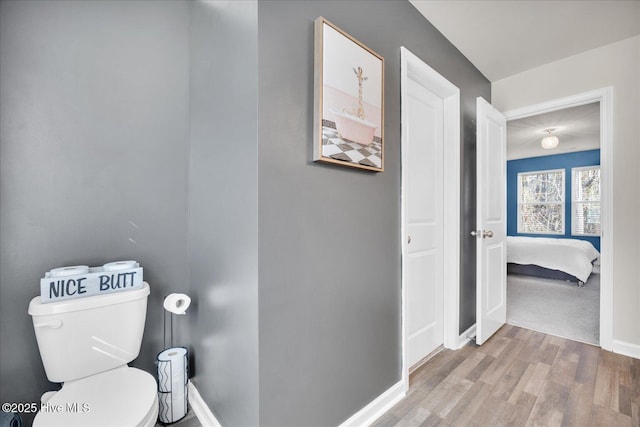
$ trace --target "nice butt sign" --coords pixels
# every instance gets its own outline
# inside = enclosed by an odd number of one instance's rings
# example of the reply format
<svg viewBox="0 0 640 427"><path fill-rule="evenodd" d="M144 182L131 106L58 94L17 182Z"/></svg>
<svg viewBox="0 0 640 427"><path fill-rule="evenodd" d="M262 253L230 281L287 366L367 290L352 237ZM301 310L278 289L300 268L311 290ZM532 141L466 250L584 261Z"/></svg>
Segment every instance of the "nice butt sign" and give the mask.
<svg viewBox="0 0 640 427"><path fill-rule="evenodd" d="M110 293L141 288L143 284L143 270L136 261L118 261L99 267L78 266L57 268L46 273L41 280L41 303L47 303Z"/></svg>

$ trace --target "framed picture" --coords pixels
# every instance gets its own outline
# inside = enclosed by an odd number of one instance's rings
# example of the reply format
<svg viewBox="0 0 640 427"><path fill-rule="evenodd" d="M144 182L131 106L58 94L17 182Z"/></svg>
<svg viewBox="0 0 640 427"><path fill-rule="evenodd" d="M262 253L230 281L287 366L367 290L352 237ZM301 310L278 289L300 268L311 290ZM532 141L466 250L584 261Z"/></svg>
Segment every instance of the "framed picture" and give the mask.
<svg viewBox="0 0 640 427"><path fill-rule="evenodd" d="M322 17L315 19L314 116L314 161L331 163L379 172L384 171L384 59L379 55Z"/></svg>

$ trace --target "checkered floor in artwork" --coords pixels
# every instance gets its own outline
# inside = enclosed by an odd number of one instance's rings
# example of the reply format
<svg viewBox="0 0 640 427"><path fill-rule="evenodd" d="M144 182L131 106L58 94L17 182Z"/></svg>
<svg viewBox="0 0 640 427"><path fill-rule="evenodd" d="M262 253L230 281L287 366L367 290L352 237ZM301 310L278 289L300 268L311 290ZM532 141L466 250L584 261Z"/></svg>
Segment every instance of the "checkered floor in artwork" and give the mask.
<svg viewBox="0 0 640 427"><path fill-rule="evenodd" d="M323 139L322 156L334 159L371 167L381 168L382 164L382 147L381 142L374 140L370 145L364 145L351 141L342 139L339 135L336 129L328 126L323 126Z"/></svg>

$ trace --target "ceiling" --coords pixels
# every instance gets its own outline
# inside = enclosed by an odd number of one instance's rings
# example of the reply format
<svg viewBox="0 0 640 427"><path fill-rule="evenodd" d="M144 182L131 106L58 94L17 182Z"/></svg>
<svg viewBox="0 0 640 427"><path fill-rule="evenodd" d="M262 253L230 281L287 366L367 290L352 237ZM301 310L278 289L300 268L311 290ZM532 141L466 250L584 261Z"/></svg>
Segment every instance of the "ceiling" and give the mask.
<svg viewBox="0 0 640 427"><path fill-rule="evenodd" d="M570 1L550 0L502 0L494 1L472 0L408 0L475 65L486 78L492 82L551 62L640 34L640 0L608 0L604 1L588 0Z"/></svg>
<svg viewBox="0 0 640 427"><path fill-rule="evenodd" d="M640 0L447 0L409 0L422 14L474 64L487 79L493 82L530 69L640 34ZM533 157L599 148L600 123L599 116L599 102L508 122L507 137L507 159ZM547 128L556 128L560 143L556 149L543 150L539 144Z"/></svg>
<svg viewBox="0 0 640 427"><path fill-rule="evenodd" d="M507 124L507 160L551 155L577 151L582 151L600 148L600 118L599 109L600 105L598 102L510 121ZM559 144L556 148L549 150L542 149L540 142L545 135L544 129L555 128L554 134L559 138Z"/></svg>

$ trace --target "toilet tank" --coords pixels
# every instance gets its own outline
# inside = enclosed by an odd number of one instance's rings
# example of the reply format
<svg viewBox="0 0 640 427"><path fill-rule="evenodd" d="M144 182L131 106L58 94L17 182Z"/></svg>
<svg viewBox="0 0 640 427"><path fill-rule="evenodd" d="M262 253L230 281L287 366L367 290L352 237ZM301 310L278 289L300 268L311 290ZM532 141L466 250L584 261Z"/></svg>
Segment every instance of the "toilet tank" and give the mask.
<svg viewBox="0 0 640 427"><path fill-rule="evenodd" d="M145 282L142 288L114 293L43 304L37 296L30 301L28 312L32 317L39 351L48 379L53 382L66 382L97 374L127 364L138 356L142 339L146 316L147 299L150 292L149 285Z"/></svg>

